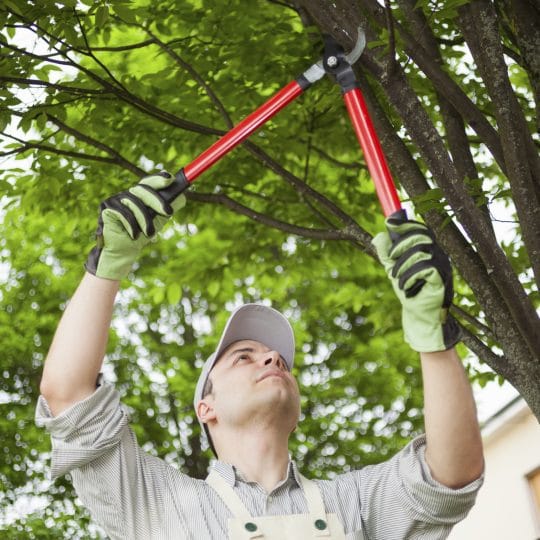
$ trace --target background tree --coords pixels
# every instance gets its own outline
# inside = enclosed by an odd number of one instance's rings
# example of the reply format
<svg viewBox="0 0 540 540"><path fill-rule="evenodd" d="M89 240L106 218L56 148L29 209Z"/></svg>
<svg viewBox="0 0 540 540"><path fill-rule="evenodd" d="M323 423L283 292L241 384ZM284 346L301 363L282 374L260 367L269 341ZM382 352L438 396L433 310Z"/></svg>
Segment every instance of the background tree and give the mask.
<svg viewBox="0 0 540 540"><path fill-rule="evenodd" d="M73 498L70 485L64 478L52 486L44 480L50 448L48 438L32 424L43 360L62 309L82 275L82 264L91 246L99 202L154 169L178 170L267 98L321 56L321 32L332 34L346 49L353 44L359 24L365 29L369 45L355 68L391 168L408 206L430 225L457 268L455 314L464 329L464 343L474 355L515 386L540 418L540 326L537 314L540 260L538 127L540 14L533 1L434 1L398 0L381 4L373 0L298 1L124 0L4 0L0 9L0 97L2 225L0 244L2 354L0 385L1 416L0 507L5 514L28 497L43 510L8 525L0 512L0 523L12 538L99 537ZM209 453L201 444L190 403L198 369L212 348L232 306L247 300L270 302L291 317L298 342L297 372L304 394L302 427L294 435L293 450L303 469L314 477L386 459L422 428L421 395L417 358L402 342L399 307L370 246L371 235L383 228L381 213L337 87L324 79L209 172L188 191L188 204L158 242L149 247L120 295L105 371L133 411L133 426L143 447L198 477L204 476ZM498 236L500 215L511 216L505 237ZM486 381L491 375L469 365L471 378Z"/></svg>

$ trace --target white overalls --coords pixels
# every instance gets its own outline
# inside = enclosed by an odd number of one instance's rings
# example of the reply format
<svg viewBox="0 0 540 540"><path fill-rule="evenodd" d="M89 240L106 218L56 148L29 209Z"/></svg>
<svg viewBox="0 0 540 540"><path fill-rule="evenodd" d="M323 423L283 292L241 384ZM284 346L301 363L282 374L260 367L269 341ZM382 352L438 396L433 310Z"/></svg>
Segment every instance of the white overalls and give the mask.
<svg viewBox="0 0 540 540"><path fill-rule="evenodd" d="M252 517L236 493L216 471L211 471L206 480L217 493L234 516L228 520L228 540L249 540L253 539L276 540L346 540L344 529L336 514L326 514L320 491L316 483L300 475L301 484L307 501L309 513L278 516L272 516Z"/></svg>

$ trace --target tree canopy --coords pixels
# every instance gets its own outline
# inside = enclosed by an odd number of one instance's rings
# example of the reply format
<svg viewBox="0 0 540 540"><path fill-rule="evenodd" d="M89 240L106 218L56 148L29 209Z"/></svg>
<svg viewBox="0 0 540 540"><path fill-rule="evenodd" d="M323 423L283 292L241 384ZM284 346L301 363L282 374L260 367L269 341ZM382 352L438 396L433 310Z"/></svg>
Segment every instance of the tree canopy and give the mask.
<svg viewBox="0 0 540 540"><path fill-rule="evenodd" d="M155 170L177 171L321 56L323 33L330 34L348 50L354 44L358 27L364 28L369 44L354 68L397 185L409 209L433 229L456 269L456 295L452 312L464 330L462 354L476 359L515 386L540 418L540 336L538 284L540 277L540 166L538 140L540 90L539 9L533 1L345 0L252 0L4 0L0 9L0 152L1 234L0 243L2 361L0 383L1 422L0 524L15 538L100 537L74 498L65 478L52 485L46 480L50 443L46 434L32 425L43 361L61 312L83 274L83 263L92 245L99 202ZM371 236L384 228L384 220L337 85L326 77L201 177L186 193L189 203L144 254L124 286L116 310L104 372L133 410L133 427L143 448L198 477L203 477L211 454L201 441L190 402L199 367L212 349L232 307L244 301L266 302L283 311L292 321L297 341L296 371L303 393L303 418L290 446L301 467L312 476L323 476L386 459L422 428L421 382L417 357L402 341L399 306L370 245ZM29 497L39 510L20 520L1 518ZM467 362L471 378L484 381L493 376ZM500 235L500 220L510 221Z"/></svg>

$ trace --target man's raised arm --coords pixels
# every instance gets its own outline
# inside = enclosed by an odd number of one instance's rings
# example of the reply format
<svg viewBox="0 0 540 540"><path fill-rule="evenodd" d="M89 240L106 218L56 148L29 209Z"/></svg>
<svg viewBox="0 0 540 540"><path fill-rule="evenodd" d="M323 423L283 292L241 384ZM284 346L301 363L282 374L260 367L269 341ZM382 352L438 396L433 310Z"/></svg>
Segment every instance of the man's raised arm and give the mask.
<svg viewBox="0 0 540 540"><path fill-rule="evenodd" d="M75 403L84 399L95 391L97 379L106 349L114 302L119 286L119 281L99 278L89 273L86 273L62 316L46 359L40 387L41 394L45 397L52 413L56 416Z"/></svg>
<svg viewBox="0 0 540 540"><path fill-rule="evenodd" d="M106 349L115 298L119 288L120 280L127 276L142 247L159 231L171 215L186 203L182 194L170 203L161 195L175 180L168 172L143 178L140 183L128 190L108 199L101 204L96 235L96 245L91 252L85 265L87 271L62 317L46 359L40 389L52 412L55 416L93 393Z"/></svg>
<svg viewBox="0 0 540 540"><path fill-rule="evenodd" d="M462 487L481 476L483 469L483 455L481 438L472 390L461 362L454 348L460 337L458 325L448 312L453 298L452 272L448 258L434 241L433 234L421 223L389 218L387 224L389 231L376 236L373 242L402 306L402 320L405 339L412 349L420 353L424 387L424 411L426 438L426 460L433 478L442 484L455 489Z"/></svg>
<svg viewBox="0 0 540 540"><path fill-rule="evenodd" d="M454 348L443 352L420 353L424 385L424 413L426 437L426 459L434 479L443 484L455 489L462 487L480 477L484 466L482 443L471 386L461 362Z"/></svg>

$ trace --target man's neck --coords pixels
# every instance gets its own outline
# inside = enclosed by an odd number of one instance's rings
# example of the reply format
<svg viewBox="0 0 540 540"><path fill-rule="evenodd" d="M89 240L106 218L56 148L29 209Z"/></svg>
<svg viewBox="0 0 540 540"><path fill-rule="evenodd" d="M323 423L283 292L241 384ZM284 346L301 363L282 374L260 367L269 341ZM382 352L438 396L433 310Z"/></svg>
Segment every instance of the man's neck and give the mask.
<svg viewBox="0 0 540 540"><path fill-rule="evenodd" d="M237 432L229 434L228 441L221 440L219 446L219 460L230 464L239 470L248 482L257 482L268 494L282 481L286 478L289 460L288 443L288 435L266 430L262 431L250 430L245 432Z"/></svg>

